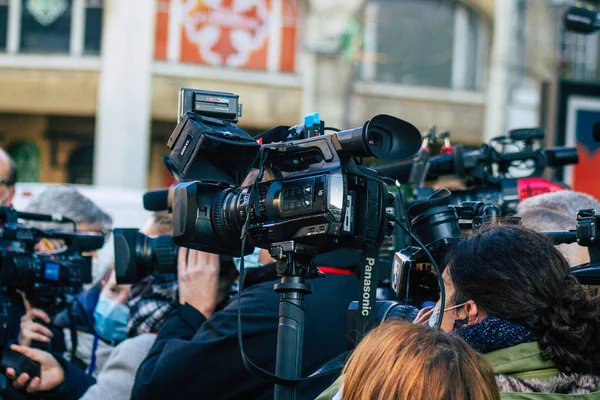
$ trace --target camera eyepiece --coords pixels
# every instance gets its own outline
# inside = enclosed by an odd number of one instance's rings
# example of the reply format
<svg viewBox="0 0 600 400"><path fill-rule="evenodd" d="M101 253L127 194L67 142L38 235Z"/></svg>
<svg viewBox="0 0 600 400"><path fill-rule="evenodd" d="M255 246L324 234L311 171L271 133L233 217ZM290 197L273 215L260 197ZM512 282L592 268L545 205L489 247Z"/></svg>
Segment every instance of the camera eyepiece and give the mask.
<svg viewBox="0 0 600 400"><path fill-rule="evenodd" d="M385 161L395 161L413 156L420 148L422 141L421 135L417 128L405 121L385 114L374 116L371 120L365 122L362 127L341 131L336 133L341 145L340 153L344 153L352 156L361 157L368 157L372 156Z"/></svg>

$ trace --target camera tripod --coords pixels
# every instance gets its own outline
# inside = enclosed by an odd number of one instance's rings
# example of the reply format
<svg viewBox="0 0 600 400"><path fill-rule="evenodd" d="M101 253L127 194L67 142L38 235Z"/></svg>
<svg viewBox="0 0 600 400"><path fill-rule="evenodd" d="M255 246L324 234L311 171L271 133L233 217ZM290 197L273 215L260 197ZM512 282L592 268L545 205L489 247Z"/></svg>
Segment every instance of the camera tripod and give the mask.
<svg viewBox="0 0 600 400"><path fill-rule="evenodd" d="M301 379L304 329L305 295L312 293L313 287L305 282L309 279L325 276L314 265L314 259L317 251L313 248L293 241L286 241L271 244L270 255L277 260L276 267L277 273L282 280L274 285L274 291L281 294L279 309L279 318L276 361L276 375L283 379L296 380ZM297 400L297 389L296 384L285 384L275 385L275 400Z"/></svg>

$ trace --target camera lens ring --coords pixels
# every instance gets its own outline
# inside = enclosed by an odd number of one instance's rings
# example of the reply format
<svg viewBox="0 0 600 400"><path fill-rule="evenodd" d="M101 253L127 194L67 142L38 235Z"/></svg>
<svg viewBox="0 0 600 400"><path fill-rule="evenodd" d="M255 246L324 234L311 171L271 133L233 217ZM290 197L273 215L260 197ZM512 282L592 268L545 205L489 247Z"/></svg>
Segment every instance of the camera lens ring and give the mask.
<svg viewBox="0 0 600 400"><path fill-rule="evenodd" d="M228 190L224 190L216 193L213 205L211 212L211 218L213 225L214 229L221 238L227 238L227 228L223 210L227 198Z"/></svg>

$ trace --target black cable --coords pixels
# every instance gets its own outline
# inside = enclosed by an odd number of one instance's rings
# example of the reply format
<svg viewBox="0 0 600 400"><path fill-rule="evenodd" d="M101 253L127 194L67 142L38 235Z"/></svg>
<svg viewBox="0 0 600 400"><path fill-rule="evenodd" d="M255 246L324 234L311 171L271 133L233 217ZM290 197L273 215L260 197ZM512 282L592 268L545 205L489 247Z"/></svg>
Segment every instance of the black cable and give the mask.
<svg viewBox="0 0 600 400"><path fill-rule="evenodd" d="M409 217L407 210L407 205L404 200L404 194L400 184L397 180L394 183L397 188L399 192L400 200L402 203L402 209L404 213L404 217L407 225L410 224ZM405 305L408 305L409 294L410 282L410 276L411 272L410 268L407 274L407 278L405 296ZM412 239L413 241L412 235L409 234L409 247L411 254L411 259L414 259L413 246Z"/></svg>
<svg viewBox="0 0 600 400"><path fill-rule="evenodd" d="M250 211L248 211L242 231L241 239L242 249L242 256L240 262L240 281L238 297L238 343L244 365L250 373L257 372L259 378L276 385L295 384L311 379L328 375L340 372L337 370L333 370L309 376L308 378L292 379L282 378L272 373L267 371L253 363L246 354L243 347L241 309L241 296L244 284L245 274L244 253L247 235L248 225L250 217ZM259 165L259 173L252 185L249 194L248 210L252 208L254 199L253 195L258 183L262 178L264 171L264 164L266 160L267 151L261 151Z"/></svg>
<svg viewBox="0 0 600 400"><path fill-rule="evenodd" d="M430 252L427 248L415 234L409 229L396 217L395 218L396 224L403 228L415 241L422 249L429 258L433 267L436 272L440 289L440 301L441 305L439 309L439 316L436 323L436 328L440 330L443 317L445 305L445 290L441 271L436 263L434 258Z"/></svg>
<svg viewBox="0 0 600 400"><path fill-rule="evenodd" d="M259 164L259 171L249 191L248 210L245 222L242 229L241 239L242 251L241 249L240 272L240 280L238 296L238 343L243 362L247 370L251 372L253 370L258 371L266 377L268 378L279 379L277 376L263 369L252 362L245 353L243 346L242 323L241 298L245 277L245 254L244 256L249 221L252 207L254 206L254 194L257 189L257 185L264 173L264 165L266 158L267 151L262 149L261 148Z"/></svg>
<svg viewBox="0 0 600 400"><path fill-rule="evenodd" d="M333 127L324 127L324 131L329 131L340 132L341 130L337 128Z"/></svg>

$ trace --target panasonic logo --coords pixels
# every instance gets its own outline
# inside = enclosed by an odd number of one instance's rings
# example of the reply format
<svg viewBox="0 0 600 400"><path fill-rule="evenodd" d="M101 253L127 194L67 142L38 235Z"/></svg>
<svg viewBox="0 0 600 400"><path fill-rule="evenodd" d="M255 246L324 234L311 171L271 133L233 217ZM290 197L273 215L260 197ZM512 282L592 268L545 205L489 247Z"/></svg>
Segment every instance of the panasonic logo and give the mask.
<svg viewBox="0 0 600 400"><path fill-rule="evenodd" d="M368 317L371 312L370 302L371 296L371 289L372 269L375 264L375 259L370 257L366 257L367 264L365 265L365 269L363 281L363 288L361 308L361 312L362 316Z"/></svg>

